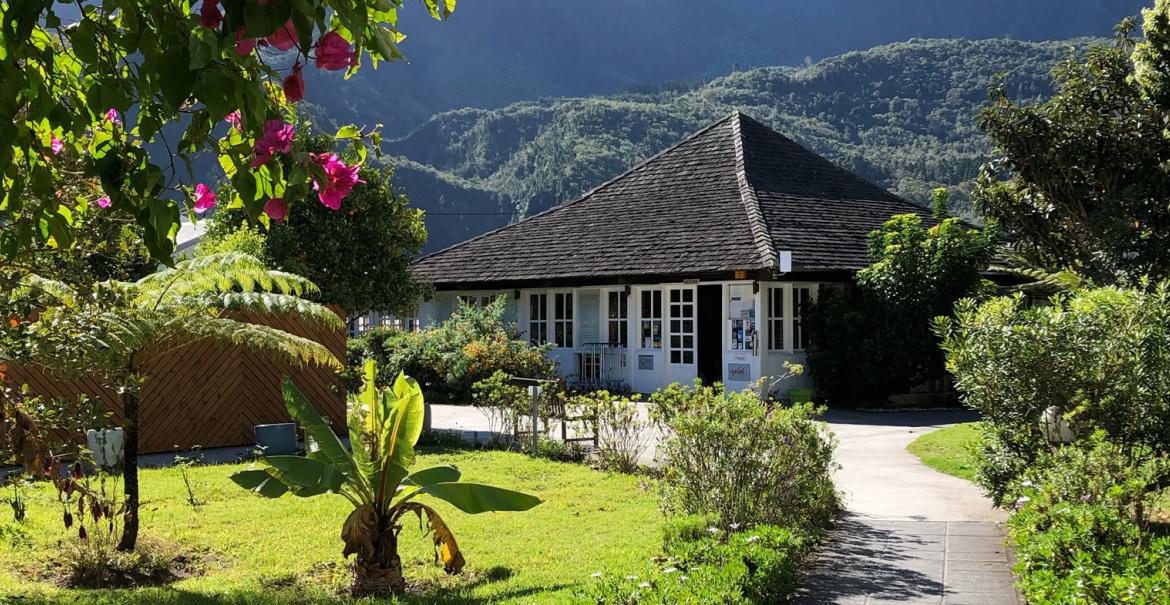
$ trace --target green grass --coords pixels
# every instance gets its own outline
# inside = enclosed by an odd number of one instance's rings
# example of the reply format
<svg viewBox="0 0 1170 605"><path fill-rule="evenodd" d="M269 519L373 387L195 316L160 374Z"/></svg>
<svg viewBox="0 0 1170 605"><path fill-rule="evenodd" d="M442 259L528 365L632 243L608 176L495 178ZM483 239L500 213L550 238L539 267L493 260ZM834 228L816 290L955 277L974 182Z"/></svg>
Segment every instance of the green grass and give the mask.
<svg viewBox="0 0 1170 605"><path fill-rule="evenodd" d="M971 448L978 438L981 430L979 422L959 424L927 433L919 437L907 446L908 451L920 458L924 464L941 472L971 481L974 480L977 467L977 457Z"/></svg>
<svg viewBox="0 0 1170 605"><path fill-rule="evenodd" d="M206 503L194 509L188 505L180 473L175 469L148 470L143 475L143 534L205 555L205 572L163 588L127 590L65 590L28 579L76 530L64 531L53 490L41 488L32 491L27 521L18 526L9 517L0 522L0 603L19 596L21 603L107 603L231 605L282 603L332 603L349 601L337 595L348 579L341 559L340 527L351 506L340 496L265 500L234 485L227 477L244 464L192 468L197 497ZM428 582L426 590L403 601L409 603L558 603L570 601L573 591L598 571L640 575L651 568L649 559L661 551L660 517L652 487L639 477L597 472L583 466L539 460L507 452L433 452L420 455L417 468L452 462L464 472L464 479L538 494L545 502L529 512L464 515L443 502L434 503L453 530L468 563L462 575L448 578L435 563L430 539L409 522L401 533L400 547L407 579Z"/></svg>

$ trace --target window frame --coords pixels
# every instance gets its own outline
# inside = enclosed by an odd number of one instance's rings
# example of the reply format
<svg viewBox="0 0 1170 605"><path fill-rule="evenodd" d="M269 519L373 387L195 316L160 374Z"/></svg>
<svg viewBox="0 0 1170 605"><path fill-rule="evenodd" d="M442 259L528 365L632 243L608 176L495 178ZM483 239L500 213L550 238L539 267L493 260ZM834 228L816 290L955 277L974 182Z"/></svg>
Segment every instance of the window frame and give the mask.
<svg viewBox="0 0 1170 605"><path fill-rule="evenodd" d="M644 351L661 352L665 349L663 288L659 286L638 288L637 309L638 313L637 338L636 342L638 350ZM658 346L645 347L646 329L650 328L650 337L653 345L653 326L658 325ZM650 297L651 315L646 315L645 302L647 293ZM655 294L657 297L657 315L653 315Z"/></svg>
<svg viewBox="0 0 1170 605"><path fill-rule="evenodd" d="M535 346L540 346L549 343L548 296L548 291L531 291L526 293L525 318L528 329L529 343ZM541 317L535 317L533 303L535 298L541 301L536 310L540 311Z"/></svg>
<svg viewBox="0 0 1170 605"><path fill-rule="evenodd" d="M552 311L548 315L549 326L547 330L550 337L550 342L555 343L555 348L563 348L570 349L575 347L576 331L575 327L576 317L576 298L574 290L550 290L546 293L552 297ZM567 310L567 317L557 317L558 303L562 301L567 301L567 305L562 305L561 309ZM560 342L557 331L561 329L561 334L567 335L566 342Z"/></svg>
<svg viewBox="0 0 1170 605"><path fill-rule="evenodd" d="M763 287L768 291L764 301L768 331L768 354L789 354L804 353L807 349L807 315L797 318L797 291L808 291L807 303L816 303L819 290L821 284L816 282L774 282ZM781 307L782 317L774 317L774 297L776 292L781 292L782 303ZM775 325L782 326L781 348L775 348ZM805 337L805 348L797 348L799 337Z"/></svg>
<svg viewBox="0 0 1170 605"><path fill-rule="evenodd" d="M629 350L629 324L630 320L629 305L631 295L627 294L625 289L603 289L601 316L604 320L605 326L605 339L609 345ZM616 300L618 312L611 315L614 300ZM613 338L616 331L617 339Z"/></svg>
<svg viewBox="0 0 1170 605"><path fill-rule="evenodd" d="M785 325L790 315L786 311L789 288L783 284L767 287L767 306L768 350L776 352L789 351L786 339L790 334ZM779 315L775 315L777 302L779 302ZM779 341L777 344L777 325L779 329Z"/></svg>

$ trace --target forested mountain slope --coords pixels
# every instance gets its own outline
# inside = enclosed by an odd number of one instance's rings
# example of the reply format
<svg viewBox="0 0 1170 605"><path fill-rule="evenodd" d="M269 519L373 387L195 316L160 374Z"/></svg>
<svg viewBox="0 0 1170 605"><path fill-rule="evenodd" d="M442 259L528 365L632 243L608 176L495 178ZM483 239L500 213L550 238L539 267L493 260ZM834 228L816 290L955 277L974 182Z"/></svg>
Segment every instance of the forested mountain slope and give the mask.
<svg viewBox="0 0 1170 605"><path fill-rule="evenodd" d="M1039 97L1050 91L1049 71L1055 63L1093 41L1086 39L1049 42L917 39L829 58L797 67L767 67L741 71L708 81L685 81L638 87L608 96L548 99L516 103L499 109L463 109L437 114L403 138L386 143L384 148L400 166L398 180L414 204L431 212L429 251L514 219L573 198L733 110L741 110L843 166L914 201L925 203L932 188L948 186L958 212L970 213L967 195L970 182L990 152L974 121L991 79L1006 72L1006 85L1015 98Z"/></svg>

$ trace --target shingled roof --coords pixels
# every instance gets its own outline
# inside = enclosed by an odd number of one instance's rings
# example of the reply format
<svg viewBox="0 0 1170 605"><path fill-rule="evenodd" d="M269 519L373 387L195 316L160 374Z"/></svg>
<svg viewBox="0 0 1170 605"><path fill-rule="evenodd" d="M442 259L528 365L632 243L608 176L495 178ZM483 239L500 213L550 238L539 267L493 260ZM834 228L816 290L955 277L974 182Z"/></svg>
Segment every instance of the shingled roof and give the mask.
<svg viewBox="0 0 1170 605"><path fill-rule="evenodd" d="M894 214L918 213L929 219L929 212L841 168L742 113L735 112L578 198L513 224L421 258L411 266L415 276L438 286L471 288L488 285L613 279L627 282L640 276L694 276L722 274L738 270L773 271L778 267L779 251L792 251L793 273L851 271L866 266L866 235Z"/></svg>

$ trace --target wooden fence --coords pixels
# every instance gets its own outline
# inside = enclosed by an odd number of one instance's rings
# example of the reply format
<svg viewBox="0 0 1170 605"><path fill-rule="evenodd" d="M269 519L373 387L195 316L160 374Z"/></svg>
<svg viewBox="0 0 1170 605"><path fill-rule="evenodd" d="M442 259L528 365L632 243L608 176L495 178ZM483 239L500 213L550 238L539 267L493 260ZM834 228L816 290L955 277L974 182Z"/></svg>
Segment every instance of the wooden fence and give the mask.
<svg viewBox="0 0 1170 605"><path fill-rule="evenodd" d="M319 412L341 430L345 425L345 399L341 382L333 369L316 366L297 367L242 347L225 346L204 341L197 342L160 357L149 364L142 394L140 413L140 453L161 452L187 448L249 445L255 443L253 427L258 424L291 422L284 404L280 386L282 377L288 375ZM36 367L7 365L4 383L14 388L27 383L33 392L47 398L75 401L79 394L102 400L113 413L115 426L120 424L121 405L115 392L93 377L64 378ZM297 317L259 318L244 315L241 320L267 325L320 342L345 362L346 332L308 325Z"/></svg>

